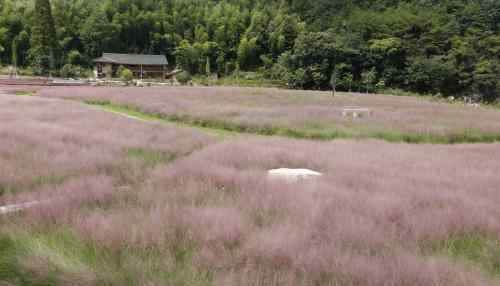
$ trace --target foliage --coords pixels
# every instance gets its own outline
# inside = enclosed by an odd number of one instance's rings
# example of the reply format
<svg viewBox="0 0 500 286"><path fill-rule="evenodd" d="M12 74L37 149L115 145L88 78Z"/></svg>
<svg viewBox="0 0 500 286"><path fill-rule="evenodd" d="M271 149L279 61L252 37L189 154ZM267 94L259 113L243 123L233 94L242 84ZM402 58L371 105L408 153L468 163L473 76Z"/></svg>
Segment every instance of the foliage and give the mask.
<svg viewBox="0 0 500 286"><path fill-rule="evenodd" d="M60 71L60 75L65 78L71 78L80 77L83 73L81 67L71 64L65 64Z"/></svg>
<svg viewBox="0 0 500 286"><path fill-rule="evenodd" d="M85 62L84 61L82 54L77 50L73 50L69 52L67 56L67 63L74 65L81 65Z"/></svg>
<svg viewBox="0 0 500 286"><path fill-rule="evenodd" d="M315 1L293 0L287 1L207 0L169 1L147 0L98 0L78 1L52 0L50 10L48 0L37 0L34 5L27 1L2 0L0 12L0 62L5 65L32 66L40 73L47 73L51 66L70 64L91 68L93 59L105 52L165 54L171 65L179 67L193 75L217 74L224 77L236 71L259 71L271 80L279 80L292 88L329 89L332 70L337 70L337 87L341 90L366 90L367 85L363 80L363 72L375 69L376 77L368 88L372 90L381 79L386 87L421 93L460 97L477 94L485 101L494 102L499 96L498 58L500 43L500 1L469 1L463 0L429 1L412 0L406 1L381 0L373 1Z"/></svg>
<svg viewBox="0 0 500 286"><path fill-rule="evenodd" d="M239 72L238 75L234 74L221 77L211 77L202 75L194 76L192 80L195 84L207 86L228 86L251 87L273 87L284 88L285 86L281 80L272 80L257 72Z"/></svg>
<svg viewBox="0 0 500 286"><path fill-rule="evenodd" d="M190 73L186 71L183 71L176 75L177 80L183 85L184 85L188 84L191 80L192 78Z"/></svg>
<svg viewBox="0 0 500 286"><path fill-rule="evenodd" d="M345 74L343 78L342 76L342 83L344 87L344 89L350 92L352 89L352 85L354 80L353 75L349 72Z"/></svg>
<svg viewBox="0 0 500 286"><path fill-rule="evenodd" d="M376 73L375 68L372 68L372 69L365 71L361 74L362 82L365 86L367 94L373 88L372 86L376 79Z"/></svg>
<svg viewBox="0 0 500 286"><path fill-rule="evenodd" d="M133 74L131 70L126 68L121 67L121 70L118 71L118 74L121 79L126 82L128 82L132 81L133 77Z"/></svg>
<svg viewBox="0 0 500 286"><path fill-rule="evenodd" d="M476 234L453 237L447 240L424 243L422 247L424 254L437 254L446 255L455 259L462 260L476 265L495 276L500 276L500 241L491 236Z"/></svg>
<svg viewBox="0 0 500 286"><path fill-rule="evenodd" d="M56 66L57 54L57 40L55 27L51 6L49 0L36 0L34 12L35 12L34 25L31 40L31 47L30 54L33 64L36 68L39 74L47 74L50 70L54 70Z"/></svg>

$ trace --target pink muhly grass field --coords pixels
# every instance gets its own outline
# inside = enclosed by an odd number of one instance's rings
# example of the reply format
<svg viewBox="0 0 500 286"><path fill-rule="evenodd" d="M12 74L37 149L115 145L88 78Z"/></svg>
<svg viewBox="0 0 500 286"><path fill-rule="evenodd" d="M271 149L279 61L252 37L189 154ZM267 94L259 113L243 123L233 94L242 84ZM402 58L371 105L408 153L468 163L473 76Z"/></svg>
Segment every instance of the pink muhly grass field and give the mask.
<svg viewBox="0 0 500 286"><path fill-rule="evenodd" d="M441 135L451 135L468 131L492 133L500 133L500 112L492 109L467 107L462 105L442 103L423 98L401 96L352 94L341 93L333 99L328 92L300 91L256 88L216 87L133 88L60 87L42 89L39 94L43 96L91 101L108 101L115 104L134 106L145 112L180 116L187 115L193 118L213 120L220 120L252 127L264 127L287 128L297 130L319 132L346 132L353 135L382 132L396 132ZM355 119L342 116L343 107L354 106L371 109L373 115Z"/></svg>
<svg viewBox="0 0 500 286"><path fill-rule="evenodd" d="M180 222L172 222L186 228L186 234L200 245L197 260L217 273L217 285L253 285L262 279L282 282L270 285L301 285L302 281L308 281L307 286L329 282L345 285L492 285L481 272L442 257L425 257L419 253L423 243L476 234L490 234L498 238L500 234L500 195L498 191L500 166L500 149L498 145L417 146L387 144L380 141L320 143L285 140L264 140L247 138L211 146L170 166L157 168L152 179L153 187L140 197L151 210L175 208L184 214ZM304 167L323 172L325 176L317 181L295 185L266 181L266 170L281 167Z"/></svg>
<svg viewBox="0 0 500 286"><path fill-rule="evenodd" d="M28 85L4 85L0 84L1 91L2 93L11 94L24 94L35 93L39 91L44 88L44 86Z"/></svg>
<svg viewBox="0 0 500 286"><path fill-rule="evenodd" d="M152 123L144 123L90 108L80 103L32 97L22 97L10 95L0 95L0 173L0 189L13 188L23 191L45 183L56 183L70 177L107 173L120 177L132 175L142 168L137 156L130 156L129 152L153 152L169 154L173 157L187 154L204 145L214 141L212 138L197 131ZM0 202L6 199L0 196Z"/></svg>
<svg viewBox="0 0 500 286"><path fill-rule="evenodd" d="M317 143L298 140L242 138L209 146L172 164L156 168L131 205L120 205L106 211L84 214L76 208L60 208L59 204L49 204L32 210L29 215L36 223L69 224L81 235L108 249L120 250L129 248L170 250L164 259L169 262L177 245L191 246L194 250L192 260L194 267L212 273L214 285L494 285L499 282L477 266L426 250L425 245L433 242L482 234L500 238L500 194L498 190L500 149L498 145L464 145L446 146L391 144L378 141ZM294 184L267 180L267 169L280 167L305 167L322 172L324 176L319 180ZM90 198L94 205L106 204L106 187L99 192L99 186L106 185L106 178L101 178ZM83 203L79 196L69 196L68 203Z"/></svg>
<svg viewBox="0 0 500 286"><path fill-rule="evenodd" d="M500 231L500 163L500 144L429 145L393 144L376 140L317 142L302 140L241 137L219 142L194 130L137 121L91 108L80 103L53 99L0 95L0 128L0 183L29 187L33 178L53 175L68 177L56 183L35 185L31 191L0 195L0 202L12 203L36 200L42 203L18 215L0 217L0 238L26 232L26 242L18 238L25 250L18 259L21 266L38 276L55 274L60 285L121 285L381 285L498 285L498 271ZM267 179L267 170L281 167L310 169L324 173L320 179L293 184ZM440 243L461 239L472 244L482 239L493 246L481 250L480 261L453 256ZM146 166L141 160L151 157L150 150L177 155L177 160Z"/></svg>

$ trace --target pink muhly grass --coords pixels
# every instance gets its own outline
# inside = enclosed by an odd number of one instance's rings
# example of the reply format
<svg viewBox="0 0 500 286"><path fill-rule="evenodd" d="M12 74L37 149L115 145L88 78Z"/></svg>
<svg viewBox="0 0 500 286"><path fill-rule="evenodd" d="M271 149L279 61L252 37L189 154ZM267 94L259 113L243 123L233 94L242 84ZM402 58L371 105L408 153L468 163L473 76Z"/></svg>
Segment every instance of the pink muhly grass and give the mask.
<svg viewBox="0 0 500 286"><path fill-rule="evenodd" d="M82 208L86 206L90 207L95 205L95 208L103 207L118 199L121 194L116 190L111 177L103 176L95 176L72 179L58 186L51 186L43 187L35 192L25 193L16 196L16 200L28 202L40 202L36 206L27 210L28 217L36 223L44 223L51 222L59 224L62 223L70 223L80 213Z"/></svg>
<svg viewBox="0 0 500 286"><path fill-rule="evenodd" d="M374 132L410 132L422 134L447 135L463 132L467 130L476 130L492 133L500 133L500 112L484 108L474 108L437 102L415 97L380 95L344 94L333 99L330 93L320 92L249 88L224 87L210 88L202 87L134 88L58 87L45 89L39 92L41 96L92 101L106 101L122 105L134 106L145 112L179 116L184 115L209 120L220 120L251 127L274 127L323 132L337 130L355 133L370 130ZM371 109L374 114L355 120L341 116L345 106L358 106Z"/></svg>
<svg viewBox="0 0 500 286"><path fill-rule="evenodd" d="M435 253L424 254L425 243L445 240L466 235L490 235L498 240L500 233L499 144L456 145L452 146L393 144L374 140L360 141L311 142L303 140L269 139L246 137L210 145L211 139L189 131L172 129L158 125L149 126L87 109L78 104L44 99L26 100L9 98L11 104L33 109L32 126L17 122L15 126L29 126L33 133L20 134L2 125L0 131L12 138L1 142L1 160L7 161L15 177L24 178L48 168L64 174L65 159L73 155L75 172L82 170L82 164L95 171L66 181L55 188L41 186L34 192L8 196L7 201L44 200L49 201L13 220L30 222L33 228L44 224L69 226L82 236L105 248L119 253L126 250L155 250L162 255L160 269L171 269L178 264L190 263L213 274L215 285L494 285L497 281L476 266ZM121 157L121 150L129 148L152 148L187 155L198 142L207 146L168 165L158 165L139 183L122 190L119 177L95 167ZM322 177L314 181L292 184L267 179L267 170L282 167L312 169L323 173ZM74 111L65 114L69 121L58 121L57 116L47 111L62 106ZM52 149L67 148L68 153L56 164L51 165L51 156L58 156ZM179 250L192 253L189 261L176 261ZM176 135L186 137L193 135L193 140L167 141ZM18 159L14 155L25 150L29 155ZM10 151L18 141L23 143L23 148ZM9 173L0 173L1 177L10 180ZM12 121L18 121L12 113L8 118ZM180 141L194 143L180 146ZM45 112L35 111L45 106ZM44 132L33 132L40 127Z"/></svg>
<svg viewBox="0 0 500 286"><path fill-rule="evenodd" d="M297 284L300 279L290 273L302 272L316 282L330 276L343 285L386 285L387 280L396 285L422 285L432 283L456 285L491 285L479 273L446 260L434 262L418 255L421 242L437 241L464 234L491 233L496 235L500 234L500 213L497 206L500 201L500 194L494 190L499 182L497 160L500 150L496 145L464 145L448 146L389 144L378 141L318 143L280 139L269 140L246 138L210 146L170 166L158 168L153 175L152 186L141 196L145 205L180 204L188 206L192 211L183 213L190 218L197 210L200 216L211 217L204 212L207 206L221 210L227 205L241 214L228 213L225 217L230 226L233 217L242 217L239 229L225 229L229 236L237 237L236 249L224 255L211 241L198 236L192 237L200 246L199 261L221 275L217 279L243 285L255 285L248 280L238 280L250 270L256 278L269 274L263 268L276 275L285 275L287 283ZM308 166L324 173L324 177L315 183L294 185L265 181L267 168L290 167ZM210 234L211 228L204 230L204 224L193 226L186 223L191 232ZM314 268L315 260L326 259L322 267ZM480 170L475 169L469 162L483 166Z"/></svg>
<svg viewBox="0 0 500 286"><path fill-rule="evenodd" d="M0 119L4 124L0 125L0 187L4 185L17 187L18 191L34 189L41 182L59 181L74 176L91 175L114 169L127 168L128 150L141 150L162 152L181 156L215 140L199 132L160 124L138 122L102 111L91 109L79 103L58 100L0 95Z"/></svg>

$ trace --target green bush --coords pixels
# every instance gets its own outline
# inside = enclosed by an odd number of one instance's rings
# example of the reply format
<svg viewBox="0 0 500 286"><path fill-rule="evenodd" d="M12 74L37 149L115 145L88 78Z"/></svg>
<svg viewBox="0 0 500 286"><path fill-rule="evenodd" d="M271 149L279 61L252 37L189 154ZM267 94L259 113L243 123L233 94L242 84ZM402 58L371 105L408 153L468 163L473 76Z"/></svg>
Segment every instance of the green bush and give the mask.
<svg viewBox="0 0 500 286"><path fill-rule="evenodd" d="M86 73L78 66L76 66L71 64L67 64L63 66L63 67L60 71L60 75L65 78L71 78L80 77Z"/></svg>
<svg viewBox="0 0 500 286"><path fill-rule="evenodd" d="M128 82L132 81L133 77L133 73L129 69L120 67L119 71L119 75L122 80Z"/></svg>
<svg viewBox="0 0 500 286"><path fill-rule="evenodd" d="M121 77L122 72L126 69L125 68L123 65L120 65L116 71L116 75L119 77Z"/></svg>
<svg viewBox="0 0 500 286"><path fill-rule="evenodd" d="M375 88L377 92L379 92L385 90L386 86L385 82L384 80L380 80L380 81L376 83Z"/></svg>
<svg viewBox="0 0 500 286"><path fill-rule="evenodd" d="M39 56L34 58L32 63L35 74L41 76L45 75L49 75L51 71L50 65L51 60L49 56Z"/></svg>
<svg viewBox="0 0 500 286"><path fill-rule="evenodd" d="M186 71L182 71L184 72L178 73L176 77L180 84L185 85L189 82L190 82L192 78L190 73Z"/></svg>
<svg viewBox="0 0 500 286"><path fill-rule="evenodd" d="M85 62L84 61L83 57L80 52L76 50L73 50L69 52L67 56L67 63L74 65L81 65Z"/></svg>

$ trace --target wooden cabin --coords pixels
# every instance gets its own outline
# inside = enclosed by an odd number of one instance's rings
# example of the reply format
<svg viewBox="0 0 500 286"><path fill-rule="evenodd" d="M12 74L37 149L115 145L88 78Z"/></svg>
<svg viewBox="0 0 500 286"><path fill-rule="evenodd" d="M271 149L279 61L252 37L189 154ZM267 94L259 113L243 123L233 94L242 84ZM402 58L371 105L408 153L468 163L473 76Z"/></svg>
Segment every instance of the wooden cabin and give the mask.
<svg viewBox="0 0 500 286"><path fill-rule="evenodd" d="M96 74L98 78L109 77L118 77L117 72L120 66L128 69L133 72L134 77L139 79L148 78L160 78L165 79L168 75L168 61L164 55L154 55L132 54L105 53L99 58L94 60L96 67Z"/></svg>

